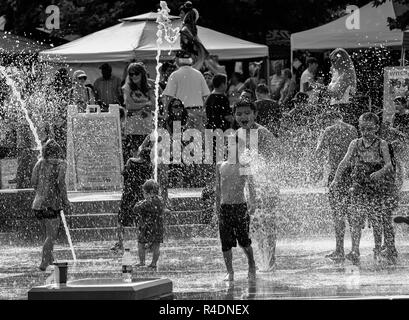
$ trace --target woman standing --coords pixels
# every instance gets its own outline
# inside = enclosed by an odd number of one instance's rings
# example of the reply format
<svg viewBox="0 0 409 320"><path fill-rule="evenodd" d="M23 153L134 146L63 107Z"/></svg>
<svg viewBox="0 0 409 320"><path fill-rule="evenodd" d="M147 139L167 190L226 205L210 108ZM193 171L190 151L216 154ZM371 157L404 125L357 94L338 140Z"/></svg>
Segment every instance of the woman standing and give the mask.
<svg viewBox="0 0 409 320"><path fill-rule="evenodd" d="M330 53L330 56L332 75L331 81L327 89L330 99L330 107L339 111L340 111L343 117L344 121L357 127L358 123L358 119L362 112L362 110L351 104L353 95L355 95L357 86L355 69L352 61L348 53L343 48L338 48Z"/></svg>
<svg viewBox="0 0 409 320"><path fill-rule="evenodd" d="M124 101L126 112L125 137L126 136L124 151L124 161L126 162L137 150L140 144L144 141L145 137L151 133L153 129L153 117L152 113L155 107L155 96L154 89L150 83L148 82L147 73L144 67L141 63L131 63L128 67L126 80L123 87Z"/></svg>
<svg viewBox="0 0 409 320"><path fill-rule="evenodd" d="M46 239L43 245L41 262L39 269L43 272L53 261L53 248L57 235L58 229L60 222L59 218L61 210L65 207L69 207L70 203L68 199L65 178L67 167L66 163L63 159L62 149L53 139L49 139L42 147L42 156L36 164L33 170L31 182L35 192L35 196L32 207L36 217L45 227L46 235Z"/></svg>
<svg viewBox="0 0 409 320"><path fill-rule="evenodd" d="M73 74L73 82L72 87L70 90L70 102L77 105L79 112L85 112L87 105L95 105L95 96L93 91L90 87L85 85L87 78L86 73L82 70L76 70Z"/></svg>
<svg viewBox="0 0 409 320"><path fill-rule="evenodd" d="M286 109L285 107L289 104L295 93L296 85L295 81L290 69L287 68L282 71L283 81L282 87L280 91L280 97L278 102L282 109Z"/></svg>

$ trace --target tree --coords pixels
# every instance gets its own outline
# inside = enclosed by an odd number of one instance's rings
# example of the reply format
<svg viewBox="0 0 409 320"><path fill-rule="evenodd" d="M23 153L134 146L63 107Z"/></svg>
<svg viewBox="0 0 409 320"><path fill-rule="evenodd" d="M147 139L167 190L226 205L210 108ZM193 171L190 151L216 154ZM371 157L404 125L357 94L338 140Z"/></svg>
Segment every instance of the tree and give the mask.
<svg viewBox="0 0 409 320"><path fill-rule="evenodd" d="M276 29L297 32L322 25L344 15L347 5L352 4L359 6L365 5L368 0L265 0L191 0L200 13L199 24L225 33L251 41L265 43L265 38L268 31ZM28 34L37 28L43 26L47 17L45 10L48 5L55 4L60 8L60 30L54 30L52 35L63 36L70 34L78 34L83 36L118 23L118 19L151 11L156 11L159 5L159 0L144 1L126 0L109 1L105 0L0 0L0 16L5 14L7 19L6 30L19 34ZM408 25L409 14L407 12L397 16L396 22L388 19L391 27L399 26L401 29ZM167 0L172 15L178 15L178 8L185 0ZM394 0L394 2L409 5L409 0ZM375 0L374 5L380 5L387 0Z"/></svg>
<svg viewBox="0 0 409 320"><path fill-rule="evenodd" d="M192 0L193 4L198 10L200 14L199 24L223 32L252 41L265 42L265 36L268 30L279 29L285 29L291 32L296 32L321 25L336 18L339 14L343 14L346 7L351 1L347 0L276 0L272 1L264 0L208 0L204 1ZM113 25L121 18L157 10L160 0L143 1L127 0L110 1L106 0L34 0L30 1L16 0L0 0L0 11L5 12L8 23L8 29L18 34L28 33L38 27L43 26L46 19L45 8L52 3L60 7L60 20L61 30L52 31L60 36L72 33L85 35ZM178 15L178 8L185 0L168 0L168 5L173 15ZM355 4L360 5L365 3L369 0L354 0Z"/></svg>
<svg viewBox="0 0 409 320"><path fill-rule="evenodd" d="M407 29L409 25L409 0L393 0L396 15L396 19L389 17L387 19L388 25L391 30L395 29L399 29L403 31ZM385 3L388 0L374 0L374 6L377 7Z"/></svg>

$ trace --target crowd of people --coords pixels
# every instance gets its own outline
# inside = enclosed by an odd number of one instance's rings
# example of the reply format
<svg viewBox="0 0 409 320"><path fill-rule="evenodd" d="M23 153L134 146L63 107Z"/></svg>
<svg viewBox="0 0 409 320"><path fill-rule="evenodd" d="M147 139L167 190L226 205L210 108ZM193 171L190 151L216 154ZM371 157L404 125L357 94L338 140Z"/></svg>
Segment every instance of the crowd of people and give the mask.
<svg viewBox="0 0 409 320"><path fill-rule="evenodd" d="M325 149L328 169L327 184L330 190L329 199L334 218L336 245L336 250L327 257L335 261L351 260L353 264L359 264L359 246L362 229L366 219L374 231L374 257L377 262L382 259L390 264L395 264L397 258L392 221L392 214L398 203L398 191L403 173L401 169L408 137L402 128L404 120L395 120L406 115L407 102L403 96L395 99L397 113L394 119L395 125L381 122L378 116L361 106L354 109L353 96L356 90L356 81L352 62L345 50L337 49L331 55L333 70L332 79L326 89L327 109L313 109L311 97L323 88L315 77L316 61L312 58L302 80L303 88L292 100L294 104L287 113L280 101L286 101L289 89L297 86L288 82L290 75L284 76L283 87L276 91L275 99L266 83L257 78L257 64L253 70L252 76L241 85L236 73L230 86L225 75L219 73L213 77L211 92L203 75L191 66L191 57L185 52L178 55L179 70L171 74L163 94L177 104L180 116L185 108L187 118L184 125L198 129L209 128L244 130L257 129L259 136L259 153L268 161L274 151L271 144L283 134L280 125L284 117L298 117L305 112L305 118L314 119L320 114L329 126L317 129L324 129L318 142L317 156ZM224 259L228 273L225 280L234 280L231 249L238 242L247 256L249 265L249 279L255 279L255 265L249 232L250 216L257 206L256 195L251 191L249 200L244 197L244 186L253 184L250 178L240 174L241 164L225 161L216 167L215 187L217 215ZM351 253L344 254L345 218L351 226L352 248ZM196 90L183 90L196 83ZM406 222L405 218L400 217L394 222ZM309 127L308 121L297 125ZM277 76L273 76L277 86Z"/></svg>
<svg viewBox="0 0 409 320"><path fill-rule="evenodd" d="M359 265L359 246L361 233L366 219L373 229L375 246L374 259L385 259L392 264L396 263L397 256L391 215L398 205L399 174L402 178L402 164L408 139L407 132L408 103L405 97L396 97L395 102L397 110L392 127L389 123L382 123L376 114L353 109L351 101L356 85L348 55L344 50L338 49L332 53L333 77L327 88L329 100L326 110L314 109L310 99L319 88L314 77L315 61L311 60L302 81L303 91L297 92L291 100L294 105L286 110L288 90L297 86L289 82L290 74L284 75L281 89L277 74L272 76L271 86L254 76L258 72L256 64L251 77L242 83L236 72L231 79L221 73L212 76L211 89L203 73L193 67L193 59L190 53L182 50L176 54L176 68L166 65L160 93L161 126L167 129L172 137L175 121L180 121L181 130L192 128L202 131L206 129L236 130L238 138L240 131L258 130L258 153L268 162L275 151L274 147L286 130L284 118L291 119L297 126L310 127L311 123L299 120L303 117L313 120L320 114L328 126L322 128L316 151L317 158L325 152L328 172L329 202L334 218L336 250L326 257L338 262L347 259ZM139 240L140 266L145 265L145 251L148 247L153 250L154 256L150 268L155 270L159 255L159 245L163 240L163 215L168 204L163 180L153 181L153 170L150 154L153 144L150 138L153 128L153 113L155 102L154 85L142 63L131 63L127 69L127 76L124 83L112 76L110 66L106 64L101 66L102 77L96 80L92 88L85 85L86 73L80 70L75 71L71 87L66 90L59 86L63 81L53 83L57 89L68 94L68 103L75 103L82 112L88 104L98 103L102 106L117 103L123 105L125 123L124 149L128 151L124 173L124 187L118 219L118 241L112 249L116 251L123 250L123 228L137 223L140 233ZM216 172L208 182L214 187L217 214L223 254L228 273L225 280L234 280L231 249L238 242L247 256L249 265L249 279L255 279L255 263L249 235L250 218L258 204L251 177L241 174L242 163L225 161L212 167ZM36 199L33 205L37 217L46 222L47 238L43 250L42 271L52 260L52 244L55 237L55 225L56 213L64 206L69 205L66 195L66 188L61 178L66 170L63 164L59 144L52 139L43 145L43 158L38 161L33 170L32 182L36 190ZM352 248L351 253L344 254L345 218L351 226ZM53 180L60 181L54 186L62 191L56 192L48 181ZM250 198L244 197L246 185L250 187ZM59 69L60 80L69 75ZM395 222L405 222L409 219L400 216ZM235 157L241 157L238 149ZM272 95L271 87L276 89Z"/></svg>
<svg viewBox="0 0 409 320"><path fill-rule="evenodd" d="M44 270L53 260L52 253L59 210L69 206L64 176L66 171L64 156L66 129L64 105L76 104L79 112L84 112L89 105L99 104L103 112L112 104L120 104L123 127L124 185L118 217L118 241L112 249L116 251L123 250L123 232L125 226L136 224L139 230L138 238L139 266L145 266L146 248L152 249L153 257L149 269L156 270L163 238L163 216L169 206L166 193L167 181L162 174L167 169L162 167L159 181L154 181L150 154L155 142L150 139L152 131L155 105L160 105L159 126L168 130L172 139L174 127L178 122L182 130L195 129L203 133L205 129L234 130L236 141L244 136L246 148L250 145L249 137L252 129L258 131L258 154L267 164L279 150L280 139L287 134L290 126L323 131L317 143L316 157L325 153L330 206L333 214L337 250L326 257L338 262L347 259L358 265L360 261L360 237L366 221L372 226L374 235L374 260L384 259L394 265L398 255L395 244L392 216L398 204L399 177L404 175L403 164L408 140L409 114L407 97L401 96L394 100L397 111L391 123L383 121L366 107L355 103L356 79L353 63L345 50L338 48L330 54L332 77L328 86L317 76L318 60L310 57L298 85L293 74L280 63L274 64L274 72L268 81L262 78L260 62L250 63L250 77L243 81L240 73L235 72L229 78L198 40L195 24L199 16L188 0L181 8L184 23L181 34L181 50L177 52L175 62L162 64L159 96L155 96L155 82L150 79L145 65L141 62L131 62L126 70L126 77L122 80L112 74L112 67L106 63L100 66L102 76L91 85L86 83L87 75L83 70L76 70L71 81L66 69L60 69L51 85L53 98L61 109L61 120L53 123L54 128L42 146L42 156L35 165L31 178L36 194L32 207L37 218L45 223L47 237L43 247L43 255L40 269ZM252 175L243 174L244 165L239 160L244 151L236 148L227 160L211 165L210 169L216 172L204 181L214 187L216 215L218 219L221 247L227 271L226 281L234 280L232 248L239 244L247 257L249 270L248 278L253 281L257 275L249 229L251 217L259 205ZM344 255L345 221L347 217L351 229L352 251ZM409 222L406 217L400 217L394 222ZM317 124L317 119L326 121Z"/></svg>

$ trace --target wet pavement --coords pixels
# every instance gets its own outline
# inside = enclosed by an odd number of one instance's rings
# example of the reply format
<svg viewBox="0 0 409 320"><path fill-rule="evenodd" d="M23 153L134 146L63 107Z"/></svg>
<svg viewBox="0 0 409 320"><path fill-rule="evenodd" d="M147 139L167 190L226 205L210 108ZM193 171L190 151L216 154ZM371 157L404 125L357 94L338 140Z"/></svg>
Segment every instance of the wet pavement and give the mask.
<svg viewBox="0 0 409 320"><path fill-rule="evenodd" d="M190 239L168 240L163 244L157 273L141 268L134 269L134 276L141 278L169 278L172 282L176 299L214 299L219 300L230 299L255 299L259 300L270 299L396 299L409 298L409 228L405 227L397 231L397 248L399 252L399 260L396 267L374 262L372 251L372 237L370 229L365 229L361 249L361 267L357 268L347 261L343 264L336 264L324 257L333 250L334 242L331 237L301 239L280 239L277 244L277 261L275 271L268 273L258 272L256 282L247 281L246 260L242 251L238 248L233 249L235 274L235 282L223 282L225 269L218 239L194 238ZM34 286L44 285L48 273L38 271L41 252L41 242L26 246L9 244L0 246L0 299L14 300L19 299L27 299L27 292ZM113 243L104 241L74 243L78 262L69 262L68 281L87 278L121 278L121 256L109 250ZM67 244L56 244L54 257L58 260L72 260L70 249ZM137 245L136 240L128 240L125 245L130 247L136 263ZM262 270L260 253L254 243L257 267ZM350 245L349 234L346 235L346 248Z"/></svg>

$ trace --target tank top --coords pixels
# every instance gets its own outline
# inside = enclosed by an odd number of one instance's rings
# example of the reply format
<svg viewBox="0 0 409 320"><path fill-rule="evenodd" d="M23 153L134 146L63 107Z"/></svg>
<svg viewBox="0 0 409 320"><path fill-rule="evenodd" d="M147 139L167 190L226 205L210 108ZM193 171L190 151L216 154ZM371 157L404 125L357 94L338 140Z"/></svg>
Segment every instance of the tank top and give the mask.
<svg viewBox="0 0 409 320"><path fill-rule="evenodd" d="M360 138L357 142L356 150L355 151L356 155L356 159L355 160L357 161L374 164L374 165L378 164L383 166L384 162L380 147L381 139L377 138L373 141L371 145L367 146L365 146L362 138Z"/></svg>
<svg viewBox="0 0 409 320"><path fill-rule="evenodd" d="M369 193L382 193L384 195L396 192L396 187L394 181L394 176L387 174L382 178L378 180L372 180L370 177L371 174L383 168L385 164L381 148L381 138L376 138L371 145L365 146L361 137L357 142L356 148L354 152L353 165L351 176L353 182L358 184L364 187L364 192Z"/></svg>

